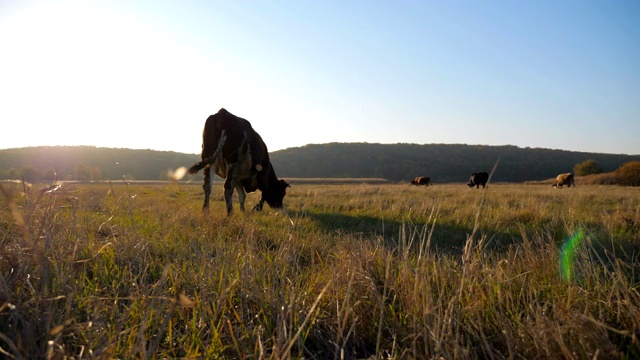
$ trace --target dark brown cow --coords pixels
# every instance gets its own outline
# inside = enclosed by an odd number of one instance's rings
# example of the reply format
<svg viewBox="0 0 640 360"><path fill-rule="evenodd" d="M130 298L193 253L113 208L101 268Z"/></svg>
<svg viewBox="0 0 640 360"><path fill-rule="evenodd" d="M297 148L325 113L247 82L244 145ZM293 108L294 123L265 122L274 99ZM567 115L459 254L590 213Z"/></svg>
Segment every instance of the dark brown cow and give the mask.
<svg viewBox="0 0 640 360"><path fill-rule="evenodd" d="M565 186L570 187L572 186L575 187L574 175L571 173L562 173L564 174L559 174L556 178L556 183L552 185L555 188L562 188L563 185L567 185Z"/></svg>
<svg viewBox="0 0 640 360"><path fill-rule="evenodd" d="M273 208L282 208L283 199L286 194L286 188L290 186L286 181L278 179L270 162L267 148L261 137L252 127L248 121L232 114L223 108L215 114L208 117L204 126L201 161L190 168L189 172L193 174L204 168L204 199L203 210L208 208L212 181L210 171L212 167L217 175L225 179L224 188L224 194L228 215L232 214L232 197L235 188L237 192L241 210L244 211L244 203L246 196L246 192L253 192L259 189L262 194L261 200L254 206L254 210L261 210L265 201Z"/></svg>
<svg viewBox="0 0 640 360"><path fill-rule="evenodd" d="M411 184L418 186L422 185L429 186L431 185L430 181L430 177L416 177L415 179L411 181Z"/></svg>
<svg viewBox="0 0 640 360"><path fill-rule="evenodd" d="M478 189L481 184L484 189L488 181L489 175L487 172L481 172L475 173L475 172L470 175L471 176L467 185L470 187L476 186L477 190Z"/></svg>

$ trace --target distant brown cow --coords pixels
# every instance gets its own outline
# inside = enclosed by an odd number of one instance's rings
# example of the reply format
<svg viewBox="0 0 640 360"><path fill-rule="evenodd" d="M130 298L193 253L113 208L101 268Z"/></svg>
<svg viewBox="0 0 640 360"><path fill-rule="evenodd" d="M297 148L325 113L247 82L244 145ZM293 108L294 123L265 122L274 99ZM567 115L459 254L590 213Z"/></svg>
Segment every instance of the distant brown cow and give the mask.
<svg viewBox="0 0 640 360"><path fill-rule="evenodd" d="M562 173L564 174L559 174L556 178L556 183L552 185L555 188L562 188L563 185L567 185L565 186L570 187L572 186L575 187L574 175L571 173Z"/></svg>
<svg viewBox="0 0 640 360"><path fill-rule="evenodd" d="M226 179L224 185L224 194L228 215L232 214L232 197L234 190L237 192L241 210L244 210L244 204L246 192L253 192L259 189L263 193L260 201L254 206L254 210L261 210L265 201L273 208L281 208L288 184L283 180L277 178L269 158L267 148L259 134L255 131L247 120L236 116L221 108L217 113L208 117L203 132L202 161L192 166L188 171L192 174L197 173L200 169L204 169L204 209L208 208L211 189L211 168L219 176Z"/></svg>
<svg viewBox="0 0 640 360"><path fill-rule="evenodd" d="M411 184L418 186L422 185L427 186L433 185L430 182L430 177L417 177L411 181Z"/></svg>

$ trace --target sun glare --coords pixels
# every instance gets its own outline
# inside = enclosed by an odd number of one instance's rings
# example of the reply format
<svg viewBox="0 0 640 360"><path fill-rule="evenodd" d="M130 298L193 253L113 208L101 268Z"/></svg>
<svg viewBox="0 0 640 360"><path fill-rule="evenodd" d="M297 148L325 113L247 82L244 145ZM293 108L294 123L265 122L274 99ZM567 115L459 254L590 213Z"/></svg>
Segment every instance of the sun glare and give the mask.
<svg viewBox="0 0 640 360"><path fill-rule="evenodd" d="M211 92L205 88L214 74L203 69L211 68L207 62L131 16L90 2L50 4L25 9L3 23L3 27L11 29L12 37L0 36L0 46L14 55L0 60L0 74L6 86L0 87L5 108L3 112L10 121L5 130L15 134L23 134L27 123L34 131L28 135L38 139L34 142L44 145L88 145L123 147L137 142L141 148L172 148L172 140L148 135L150 126L159 122L170 129L172 124L181 124L171 131L171 137L199 133L204 114L190 112L194 103L202 103L204 99L188 95L195 93L205 95ZM193 127L181 122L185 119L194 118Z"/></svg>

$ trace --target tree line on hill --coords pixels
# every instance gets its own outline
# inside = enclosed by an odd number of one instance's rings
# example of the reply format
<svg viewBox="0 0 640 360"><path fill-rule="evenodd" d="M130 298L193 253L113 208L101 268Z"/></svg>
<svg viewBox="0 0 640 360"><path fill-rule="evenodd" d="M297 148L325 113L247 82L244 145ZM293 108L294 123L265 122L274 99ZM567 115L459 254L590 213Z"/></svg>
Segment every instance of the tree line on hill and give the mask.
<svg viewBox="0 0 640 360"><path fill-rule="evenodd" d="M640 161L640 155L609 154L578 152L537 148L521 148L514 146L497 146L450 144L382 144L360 143L331 143L286 149L274 153L271 158L278 176L303 177L356 177L385 178L391 181L408 181L418 176L429 176L433 183L466 182L471 173L485 171L490 172L497 163L492 182L512 182L539 181L552 178L561 173L573 172L576 165L582 165L575 169L583 172L578 176L604 172L613 172L627 162Z"/></svg>
<svg viewBox="0 0 640 360"><path fill-rule="evenodd" d="M48 182L56 180L94 181L99 180L167 180L167 171L188 164L198 161L199 155L165 151L124 149L120 148L103 148L88 146L43 146L0 150L0 179L20 179L24 177L25 181L34 182L39 181Z"/></svg>
<svg viewBox="0 0 640 360"><path fill-rule="evenodd" d="M382 178L392 181L408 181L418 176L430 176L433 183L466 182L471 172L490 171L497 164L492 182L512 182L539 181L554 177L558 174L575 171L577 176L605 172L612 172L631 162L637 162L640 168L640 155L590 153L536 148L521 148L514 146L494 146L451 144L383 144L361 143L329 143L285 149L270 154L277 175L282 178ZM56 146L52 147L35 147L0 150L0 179L23 179L30 182L50 182L56 180L74 180L85 181L108 180L166 180L168 172L182 166L188 167L199 160L199 155L165 151L102 148L86 146ZM631 167L629 171L634 175L635 168Z"/></svg>

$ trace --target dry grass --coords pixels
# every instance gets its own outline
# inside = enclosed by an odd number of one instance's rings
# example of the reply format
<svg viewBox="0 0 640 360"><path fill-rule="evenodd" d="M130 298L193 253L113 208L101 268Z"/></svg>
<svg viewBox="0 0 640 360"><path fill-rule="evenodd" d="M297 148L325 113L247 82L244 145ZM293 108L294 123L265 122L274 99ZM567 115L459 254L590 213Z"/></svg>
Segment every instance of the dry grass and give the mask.
<svg viewBox="0 0 640 360"><path fill-rule="evenodd" d="M403 184L300 184L293 187L285 199L287 211L246 212L226 217L219 186L215 188L210 214L202 214L200 185L66 185L52 193L30 192L14 184L2 184L5 195L0 197L0 358L271 358L478 358L632 358L640 356L640 275L638 271L640 247L640 188L585 186L558 190L542 185L492 185L484 192L461 185L438 185L426 189ZM571 254L571 272L560 270L562 245L579 232L584 234ZM258 194L249 195L249 203L256 202Z"/></svg>

